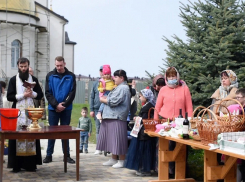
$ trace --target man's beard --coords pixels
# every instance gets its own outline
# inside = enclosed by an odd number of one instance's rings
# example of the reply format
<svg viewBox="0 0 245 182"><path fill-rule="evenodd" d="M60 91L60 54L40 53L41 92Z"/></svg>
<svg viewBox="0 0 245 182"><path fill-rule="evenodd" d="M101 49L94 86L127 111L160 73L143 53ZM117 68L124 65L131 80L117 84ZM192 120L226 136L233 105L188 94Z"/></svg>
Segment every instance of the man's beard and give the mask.
<svg viewBox="0 0 245 182"><path fill-rule="evenodd" d="M22 72L19 68L18 70L19 74L19 78L23 81L21 82L25 82L25 80L28 80L29 74L29 69L28 69L24 72Z"/></svg>

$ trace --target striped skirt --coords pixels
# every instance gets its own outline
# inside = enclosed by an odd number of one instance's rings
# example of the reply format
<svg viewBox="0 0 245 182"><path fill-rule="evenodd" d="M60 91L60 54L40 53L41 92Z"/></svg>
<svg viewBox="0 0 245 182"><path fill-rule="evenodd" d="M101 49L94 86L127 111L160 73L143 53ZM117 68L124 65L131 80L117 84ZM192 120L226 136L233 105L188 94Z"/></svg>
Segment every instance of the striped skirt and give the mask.
<svg viewBox="0 0 245 182"><path fill-rule="evenodd" d="M108 120L104 119L106 120L102 120L100 127L96 150L106 151L111 153L115 155L125 155L127 152L128 147L127 130L127 123L126 121L116 120Z"/></svg>

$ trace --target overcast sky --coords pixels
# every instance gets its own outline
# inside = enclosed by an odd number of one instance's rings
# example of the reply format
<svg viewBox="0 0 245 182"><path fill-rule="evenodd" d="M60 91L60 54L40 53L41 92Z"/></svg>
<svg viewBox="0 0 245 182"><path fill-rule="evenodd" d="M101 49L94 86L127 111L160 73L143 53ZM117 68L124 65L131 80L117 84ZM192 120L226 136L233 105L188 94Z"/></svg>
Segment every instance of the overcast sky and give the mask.
<svg viewBox="0 0 245 182"><path fill-rule="evenodd" d="M112 73L119 69L124 69L129 77L137 76L142 77L146 76L145 70L151 73L158 73L163 63L162 59L166 58L166 54L164 50L167 49L167 43L162 40L163 35L169 38L175 34L185 40L186 38L184 28L180 22L179 11L180 2L176 0L68 0L52 0L52 5L53 11L65 17L69 22L66 26L66 31L68 32L70 40L77 42L75 49L75 74L81 74L87 76L97 77L99 68L102 64L107 64L111 65ZM181 0L182 3L187 4L188 0Z"/></svg>

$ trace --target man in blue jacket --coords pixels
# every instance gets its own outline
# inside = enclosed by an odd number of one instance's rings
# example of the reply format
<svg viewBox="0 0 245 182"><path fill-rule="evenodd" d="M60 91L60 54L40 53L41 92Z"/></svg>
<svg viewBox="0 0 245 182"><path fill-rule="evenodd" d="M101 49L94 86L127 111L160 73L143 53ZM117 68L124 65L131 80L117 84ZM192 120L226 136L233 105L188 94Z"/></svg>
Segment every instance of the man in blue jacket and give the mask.
<svg viewBox="0 0 245 182"><path fill-rule="evenodd" d="M76 82L75 75L71 72L65 67L66 64L64 58L60 56L55 58L55 69L47 74L46 79L45 94L49 104L48 106L49 114L49 126L57 126L60 120L60 125L70 125L71 116L72 108L72 103L75 97L76 89ZM49 139L48 142L47 155L43 162L43 163L47 163L52 162L52 155L54 151L54 147L55 141L54 139ZM67 162L73 164L76 162L70 157L69 142L68 140L67 153ZM63 145L63 139L62 141L62 147ZM63 151L64 153L64 148Z"/></svg>
<svg viewBox="0 0 245 182"><path fill-rule="evenodd" d="M98 87L99 82L98 80L94 82L91 92L90 97L90 116L93 117L94 117L96 129L96 141L97 141L99 133L100 125L100 121L96 117L97 114L101 103L100 103ZM103 73L103 66L101 66L99 72L100 70L100 77L102 77ZM94 154L96 155L101 154L103 153L99 150L96 150Z"/></svg>

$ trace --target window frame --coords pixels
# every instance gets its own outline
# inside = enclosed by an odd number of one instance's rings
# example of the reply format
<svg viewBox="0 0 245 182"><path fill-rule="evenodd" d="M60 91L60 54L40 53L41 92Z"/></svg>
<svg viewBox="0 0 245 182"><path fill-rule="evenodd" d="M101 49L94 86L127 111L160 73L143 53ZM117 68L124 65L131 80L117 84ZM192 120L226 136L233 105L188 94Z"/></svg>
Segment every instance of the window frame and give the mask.
<svg viewBox="0 0 245 182"><path fill-rule="evenodd" d="M17 63L18 60L21 56L22 58L22 45L20 41L16 39L12 41L11 44L11 67L12 69L16 69L18 68ZM19 44L16 44L17 43Z"/></svg>

